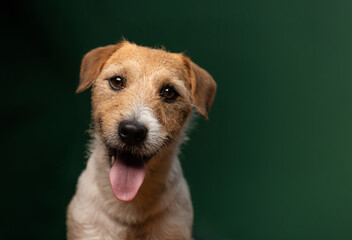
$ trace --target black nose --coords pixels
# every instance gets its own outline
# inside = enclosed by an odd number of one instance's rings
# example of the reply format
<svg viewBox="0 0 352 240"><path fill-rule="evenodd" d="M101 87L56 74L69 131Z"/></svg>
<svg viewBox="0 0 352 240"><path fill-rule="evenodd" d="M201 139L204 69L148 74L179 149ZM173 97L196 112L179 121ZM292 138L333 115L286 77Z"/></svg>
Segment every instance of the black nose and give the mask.
<svg viewBox="0 0 352 240"><path fill-rule="evenodd" d="M139 144L145 140L147 135L147 130L146 126L142 124L135 121L121 121L118 128L118 133L122 141L129 145L135 145Z"/></svg>

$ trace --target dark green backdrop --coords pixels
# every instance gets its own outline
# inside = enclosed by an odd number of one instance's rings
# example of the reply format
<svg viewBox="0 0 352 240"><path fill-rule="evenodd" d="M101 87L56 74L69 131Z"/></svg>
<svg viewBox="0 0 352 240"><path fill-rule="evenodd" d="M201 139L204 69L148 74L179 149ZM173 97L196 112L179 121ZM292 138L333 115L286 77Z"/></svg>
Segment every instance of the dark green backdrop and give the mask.
<svg viewBox="0 0 352 240"><path fill-rule="evenodd" d="M0 239L65 239L65 209L74 192L77 179L86 162L85 153L90 114L89 91L79 95L74 94L78 81L80 61L84 54L92 48L117 42L122 36L139 44L150 46L164 46L172 52L185 51L196 62L210 72L218 83L218 92L208 121L199 119L196 129L191 132L191 141L183 147L181 158L185 174L190 186L195 209L195 233L205 239L281 240L324 239L352 239L352 66L352 1L277 0L215 1L99 1L63 1L32 0L28 1L12 1L1 6L1 102L1 203Z"/></svg>

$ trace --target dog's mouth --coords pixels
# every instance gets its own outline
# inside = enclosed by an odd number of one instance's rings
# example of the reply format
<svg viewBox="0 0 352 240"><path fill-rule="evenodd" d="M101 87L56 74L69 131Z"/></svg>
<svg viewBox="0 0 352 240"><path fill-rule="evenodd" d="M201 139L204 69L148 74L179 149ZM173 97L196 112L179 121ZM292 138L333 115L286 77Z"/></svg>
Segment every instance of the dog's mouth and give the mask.
<svg viewBox="0 0 352 240"><path fill-rule="evenodd" d="M133 200L141 186L144 180L145 174L145 166L148 160L154 156L152 155L145 156L133 154L127 151L122 151L110 150L111 167L110 172L110 182L113 193L116 198L121 201L129 201Z"/></svg>

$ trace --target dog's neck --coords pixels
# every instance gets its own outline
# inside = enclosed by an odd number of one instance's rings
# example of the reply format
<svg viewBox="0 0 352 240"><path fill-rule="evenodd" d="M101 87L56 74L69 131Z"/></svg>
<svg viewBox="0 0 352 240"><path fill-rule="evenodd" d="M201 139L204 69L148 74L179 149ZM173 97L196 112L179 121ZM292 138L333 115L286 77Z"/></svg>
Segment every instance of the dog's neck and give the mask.
<svg viewBox="0 0 352 240"><path fill-rule="evenodd" d="M146 175L144 181L135 198L129 202L121 202L115 198L110 187L109 174L110 169L108 152L100 137L96 134L93 141L90 158L87 164L88 171L94 171L94 177L95 177L100 195L108 204L101 207L112 217L117 218L121 221L132 223L139 223L167 208L170 203L178 192L175 188L179 188L183 177L181 166L177 156L181 139L175 140L166 148L147 162L146 167ZM121 219L122 215L124 219Z"/></svg>

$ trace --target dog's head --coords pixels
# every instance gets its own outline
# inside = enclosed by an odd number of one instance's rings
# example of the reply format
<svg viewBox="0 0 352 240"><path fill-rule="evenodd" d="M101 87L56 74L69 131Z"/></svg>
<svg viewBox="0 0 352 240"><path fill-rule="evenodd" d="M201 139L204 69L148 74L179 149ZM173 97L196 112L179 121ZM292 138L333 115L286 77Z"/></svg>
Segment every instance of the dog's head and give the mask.
<svg viewBox="0 0 352 240"><path fill-rule="evenodd" d="M116 45L111 45L92 50L85 55L82 62L80 74L80 82L76 92L81 92L92 86L92 114L95 130L100 136L109 152L111 159L110 181L114 194L119 200L126 201L132 200L136 194L143 181L145 172L145 164L172 142L177 140L194 107L202 117L207 118L215 95L216 85L211 75L194 63L187 57L182 54L170 53L163 50L143 47L127 42L123 42Z"/></svg>

